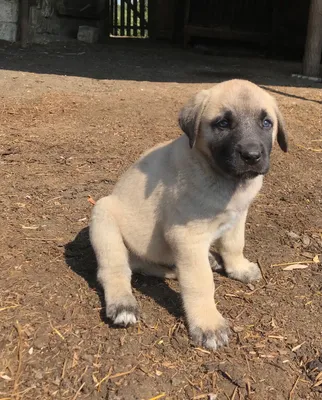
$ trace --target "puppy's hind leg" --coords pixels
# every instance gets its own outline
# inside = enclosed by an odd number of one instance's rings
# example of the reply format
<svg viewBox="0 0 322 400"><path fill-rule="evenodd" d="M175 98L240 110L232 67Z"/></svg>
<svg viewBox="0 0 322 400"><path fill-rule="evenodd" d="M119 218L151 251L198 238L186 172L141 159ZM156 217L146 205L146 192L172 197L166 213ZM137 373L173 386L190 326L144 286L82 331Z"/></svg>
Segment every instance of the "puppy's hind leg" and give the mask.
<svg viewBox="0 0 322 400"><path fill-rule="evenodd" d="M97 276L99 281L103 287L106 305L106 314L108 318L112 320L114 324L124 326L136 323L138 318L138 308L137 303L132 293L131 282L131 270L129 264L129 254L124 242L116 219L113 215L113 210L117 201L112 195L99 200L94 207L90 225L90 239L97 259L98 267L98 272Z"/></svg>

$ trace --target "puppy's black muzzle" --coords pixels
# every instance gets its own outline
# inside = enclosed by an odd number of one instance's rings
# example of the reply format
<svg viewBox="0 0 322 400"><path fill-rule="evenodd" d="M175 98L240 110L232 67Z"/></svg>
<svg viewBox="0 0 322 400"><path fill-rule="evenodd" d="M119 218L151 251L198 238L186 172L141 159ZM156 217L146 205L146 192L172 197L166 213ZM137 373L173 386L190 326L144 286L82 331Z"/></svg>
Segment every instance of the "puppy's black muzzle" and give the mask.
<svg viewBox="0 0 322 400"><path fill-rule="evenodd" d="M243 143L240 143L237 147L237 151L240 155L241 159L248 165L253 165L258 164L261 160L263 153L263 148L261 144L256 142L247 142Z"/></svg>

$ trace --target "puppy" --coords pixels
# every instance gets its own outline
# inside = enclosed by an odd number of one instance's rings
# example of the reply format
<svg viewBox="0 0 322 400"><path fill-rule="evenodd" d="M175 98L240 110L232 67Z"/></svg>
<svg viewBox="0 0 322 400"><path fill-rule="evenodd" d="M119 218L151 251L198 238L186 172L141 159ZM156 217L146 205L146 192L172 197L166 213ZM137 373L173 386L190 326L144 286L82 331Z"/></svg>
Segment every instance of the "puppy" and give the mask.
<svg viewBox="0 0 322 400"><path fill-rule="evenodd" d="M184 134L175 140L160 145L147 152L120 178L111 195L100 199L94 207L90 227L90 238L98 263L98 279L104 288L107 316L116 324L126 326L138 320L138 307L131 288L131 274L136 271L165 278L178 278L186 317L191 337L196 344L214 350L228 343L229 326L216 307L214 297L214 283L209 258L209 247L215 243L228 276L243 282L256 281L262 277L258 265L247 260L243 255L245 224L248 208L262 186L263 176L269 171L270 155L275 138L283 151L287 152L287 137L281 115L273 98L266 92L251 82L243 80L229 80L199 93L180 111L179 124Z"/></svg>

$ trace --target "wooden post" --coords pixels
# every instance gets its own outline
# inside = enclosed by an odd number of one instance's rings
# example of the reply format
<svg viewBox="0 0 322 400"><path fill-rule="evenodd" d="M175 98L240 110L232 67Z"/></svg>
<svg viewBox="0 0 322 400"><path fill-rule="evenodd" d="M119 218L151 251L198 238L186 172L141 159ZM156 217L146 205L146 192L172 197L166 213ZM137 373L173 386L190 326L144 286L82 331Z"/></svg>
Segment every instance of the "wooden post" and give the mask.
<svg viewBox="0 0 322 400"><path fill-rule="evenodd" d="M138 1L136 0L134 0L133 3L134 10L136 10L133 14L133 36L136 37L138 36L137 23L137 15L138 5Z"/></svg>
<svg viewBox="0 0 322 400"><path fill-rule="evenodd" d="M158 21L157 17L159 9L159 4L160 0L148 0L148 31L149 39L155 40L157 35L158 27Z"/></svg>
<svg viewBox="0 0 322 400"><path fill-rule="evenodd" d="M145 19L145 0L140 0L139 5L140 3L140 10L139 8L140 16L140 33L141 37L144 37L145 33L144 23Z"/></svg>
<svg viewBox="0 0 322 400"><path fill-rule="evenodd" d="M21 45L23 48L27 47L28 43L29 29L29 0L21 0L20 13L20 29Z"/></svg>
<svg viewBox="0 0 322 400"><path fill-rule="evenodd" d="M132 18L132 10L130 6L129 7L129 2L124 2L126 6L127 20L126 24L127 26L126 36L134 36L131 33L131 28L132 22L131 24Z"/></svg>
<svg viewBox="0 0 322 400"><path fill-rule="evenodd" d="M114 36L119 36L118 33L118 27L117 29L118 23L118 4L117 0L112 0L114 1L113 8L113 16L114 20L113 25L114 26L113 33Z"/></svg>
<svg viewBox="0 0 322 400"><path fill-rule="evenodd" d="M303 75L313 77L318 77L319 75L321 58L322 46L322 0L311 0L308 23L307 34L304 56L303 61Z"/></svg>
<svg viewBox="0 0 322 400"><path fill-rule="evenodd" d="M124 36L125 34L125 5L124 1L121 1L120 8L120 36ZM126 34L127 36L128 34L128 30ZM127 11L128 13L128 8Z"/></svg>
<svg viewBox="0 0 322 400"><path fill-rule="evenodd" d="M106 43L108 40L111 32L111 28L112 24L111 21L110 4L110 0L104 0L103 9L103 10L100 9L99 30L99 39L101 43Z"/></svg>

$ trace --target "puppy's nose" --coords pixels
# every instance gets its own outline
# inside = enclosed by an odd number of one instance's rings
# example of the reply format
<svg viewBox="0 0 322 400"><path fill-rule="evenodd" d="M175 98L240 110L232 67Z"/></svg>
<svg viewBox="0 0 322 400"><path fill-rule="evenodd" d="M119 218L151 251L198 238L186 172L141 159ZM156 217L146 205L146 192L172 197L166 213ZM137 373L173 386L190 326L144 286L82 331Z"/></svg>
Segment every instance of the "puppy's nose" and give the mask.
<svg viewBox="0 0 322 400"><path fill-rule="evenodd" d="M239 151L242 159L248 164L253 165L259 162L261 158L262 154L261 153L261 149L259 146L255 145L247 145L249 146L242 147Z"/></svg>

